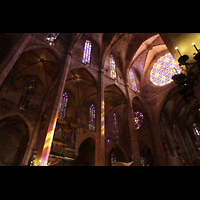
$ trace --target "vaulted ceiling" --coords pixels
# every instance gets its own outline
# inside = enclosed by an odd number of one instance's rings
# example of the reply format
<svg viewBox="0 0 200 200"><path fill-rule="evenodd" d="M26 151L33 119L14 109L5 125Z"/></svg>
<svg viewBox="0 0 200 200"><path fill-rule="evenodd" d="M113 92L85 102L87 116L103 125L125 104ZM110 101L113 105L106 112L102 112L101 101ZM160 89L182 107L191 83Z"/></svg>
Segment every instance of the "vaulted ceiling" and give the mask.
<svg viewBox="0 0 200 200"><path fill-rule="evenodd" d="M36 76L41 80L46 91L51 91L53 88L58 76L59 71L59 67L56 59L49 49L33 49L26 52L24 52L20 57L13 68L15 73L15 78L20 76L20 77L29 75L30 76Z"/></svg>
<svg viewBox="0 0 200 200"><path fill-rule="evenodd" d="M130 65L133 57L136 52L142 43L149 38L157 34L155 33L105 33L103 34L102 47L102 65L103 65L105 61L105 57L109 54L113 54L115 58L116 62L118 62L120 67L121 72L124 73L126 68L129 67L130 69Z"/></svg>

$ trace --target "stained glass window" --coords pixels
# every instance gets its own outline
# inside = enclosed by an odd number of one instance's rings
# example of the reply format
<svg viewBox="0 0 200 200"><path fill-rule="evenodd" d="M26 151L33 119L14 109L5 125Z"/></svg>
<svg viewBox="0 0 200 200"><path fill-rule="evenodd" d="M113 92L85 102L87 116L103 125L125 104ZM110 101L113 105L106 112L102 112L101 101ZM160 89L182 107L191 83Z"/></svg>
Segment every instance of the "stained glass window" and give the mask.
<svg viewBox="0 0 200 200"><path fill-rule="evenodd" d="M65 119L67 104L68 100L68 96L66 92L64 93L63 93L61 101L59 110L58 115L58 119L63 120Z"/></svg>
<svg viewBox="0 0 200 200"><path fill-rule="evenodd" d="M132 69L130 69L129 73L131 78L132 86L134 91L137 92L138 91L135 79L134 74Z"/></svg>
<svg viewBox="0 0 200 200"><path fill-rule="evenodd" d="M57 38L59 34L60 33L49 33L51 34L47 37L46 42L50 44L48 45L50 45L54 46Z"/></svg>
<svg viewBox="0 0 200 200"><path fill-rule="evenodd" d="M30 79L28 83L24 89L23 93L18 103L18 106L20 106L20 109L24 110L24 107L25 109L28 103L30 98L34 91L36 82L35 83L35 79Z"/></svg>
<svg viewBox="0 0 200 200"><path fill-rule="evenodd" d="M110 68L111 78L114 79L116 78L116 72L115 61L113 55L110 55Z"/></svg>
<svg viewBox="0 0 200 200"><path fill-rule="evenodd" d="M194 135L199 138L200 138L200 132L199 128L196 123L194 123L192 124Z"/></svg>
<svg viewBox="0 0 200 200"><path fill-rule="evenodd" d="M156 85L161 86L168 84L173 81L172 76L175 74L179 74L181 73L181 69L179 65L177 65L173 57L169 52L168 54L166 54L157 60L153 66L150 73L150 79L152 83Z"/></svg>
<svg viewBox="0 0 200 200"><path fill-rule="evenodd" d="M144 166L145 166L144 163L144 157L142 152L140 155L140 157L141 165Z"/></svg>
<svg viewBox="0 0 200 200"><path fill-rule="evenodd" d="M89 67L90 65L91 51L92 45L90 41L88 40L86 40L84 48L83 58L82 62L88 65Z"/></svg>
<svg viewBox="0 0 200 200"><path fill-rule="evenodd" d="M142 125L144 117L142 113L138 111L136 111L135 113L134 111L134 115L135 127L137 131Z"/></svg>
<svg viewBox="0 0 200 200"><path fill-rule="evenodd" d="M114 112L113 117L113 122L114 132L114 136L118 141L119 137L119 133L118 120L116 115Z"/></svg>
<svg viewBox="0 0 200 200"><path fill-rule="evenodd" d="M116 155L114 151L111 153L111 166L113 166L116 161Z"/></svg>
<svg viewBox="0 0 200 200"><path fill-rule="evenodd" d="M93 104L91 104L89 111L89 130L95 130L95 108Z"/></svg>

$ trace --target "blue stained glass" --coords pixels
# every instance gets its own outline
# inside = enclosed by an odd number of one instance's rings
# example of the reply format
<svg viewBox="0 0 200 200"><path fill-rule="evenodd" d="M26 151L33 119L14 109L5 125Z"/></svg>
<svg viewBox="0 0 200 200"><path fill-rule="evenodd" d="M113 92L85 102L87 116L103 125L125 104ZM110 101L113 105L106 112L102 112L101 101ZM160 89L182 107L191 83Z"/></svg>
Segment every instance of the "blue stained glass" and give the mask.
<svg viewBox="0 0 200 200"><path fill-rule="evenodd" d="M173 81L172 76L175 74L181 73L181 69L180 69L179 65L177 65L173 57L169 52L168 54L166 54L157 60L153 66L150 73L150 79L152 83L156 85L161 86L165 85Z"/></svg>
<svg viewBox="0 0 200 200"><path fill-rule="evenodd" d="M198 138L200 138L200 132L199 128L196 123L194 123L192 124L193 128L194 135Z"/></svg>
<svg viewBox="0 0 200 200"><path fill-rule="evenodd" d="M89 111L89 130L95 130L95 108L93 104L91 104Z"/></svg>
<svg viewBox="0 0 200 200"><path fill-rule="evenodd" d="M46 42L50 44L48 45L50 45L54 46L58 35L60 34L58 33L49 33L51 34L47 37Z"/></svg>
<svg viewBox="0 0 200 200"><path fill-rule="evenodd" d="M111 153L111 166L113 166L116 161L116 155L114 151Z"/></svg>
<svg viewBox="0 0 200 200"><path fill-rule="evenodd" d="M87 39L84 46L84 50L82 62L90 66L91 51L92 45L90 41L88 40Z"/></svg>
<svg viewBox="0 0 200 200"><path fill-rule="evenodd" d="M129 73L130 75L132 84L133 90L137 92L138 91L135 79L134 74L132 69L130 69Z"/></svg>
<svg viewBox="0 0 200 200"><path fill-rule="evenodd" d="M65 119L66 113L67 104L68 100L68 96L66 92L64 93L63 93L61 101L59 110L58 115L58 119L63 120Z"/></svg>
<svg viewBox="0 0 200 200"><path fill-rule="evenodd" d="M29 101L29 100L35 89L35 85L36 85L35 79L31 79L24 89L23 93L18 103L18 106L20 106L20 109L24 110L26 107Z"/></svg>
<svg viewBox="0 0 200 200"><path fill-rule="evenodd" d="M134 117L135 127L137 131L142 125L144 117L142 113L138 111L136 112L134 112Z"/></svg>

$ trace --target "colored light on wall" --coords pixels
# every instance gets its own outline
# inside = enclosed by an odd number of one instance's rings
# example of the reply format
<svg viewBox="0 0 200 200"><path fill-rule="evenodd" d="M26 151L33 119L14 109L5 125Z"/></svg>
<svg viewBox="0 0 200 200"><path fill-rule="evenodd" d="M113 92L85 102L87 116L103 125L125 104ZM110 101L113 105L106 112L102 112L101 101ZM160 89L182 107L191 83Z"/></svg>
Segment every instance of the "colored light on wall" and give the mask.
<svg viewBox="0 0 200 200"><path fill-rule="evenodd" d="M104 120L104 101L102 101L101 104L101 135L104 135L105 131L105 130L104 123L105 125Z"/></svg>
<svg viewBox="0 0 200 200"><path fill-rule="evenodd" d="M142 113L138 111L136 112L134 112L134 118L135 126L136 130L140 129L140 128L142 125L144 117Z"/></svg>
<svg viewBox="0 0 200 200"><path fill-rule="evenodd" d="M49 126L47 134L44 145L41 157L41 161L39 165L40 166L46 166L47 164L48 158L51 148L51 146L53 138L54 133L57 120L57 117L54 122L51 126Z"/></svg>

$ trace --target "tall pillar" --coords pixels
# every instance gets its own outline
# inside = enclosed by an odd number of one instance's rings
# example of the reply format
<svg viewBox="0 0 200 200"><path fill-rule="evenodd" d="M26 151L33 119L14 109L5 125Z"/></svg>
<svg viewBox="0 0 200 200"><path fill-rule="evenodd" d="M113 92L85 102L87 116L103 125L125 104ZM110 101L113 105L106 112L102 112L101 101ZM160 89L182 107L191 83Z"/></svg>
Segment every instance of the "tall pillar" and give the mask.
<svg viewBox="0 0 200 200"><path fill-rule="evenodd" d="M28 43L32 37L32 34L30 33L24 33L17 43L11 49L6 57L0 65L0 86L1 86L3 82L9 73L15 63L21 54Z"/></svg>
<svg viewBox="0 0 200 200"><path fill-rule="evenodd" d="M95 153L95 166L104 166L105 164L105 113L104 94L104 76L103 71L102 69L99 73L98 89L96 90L98 91L97 96L96 121L96 136Z"/></svg>
<svg viewBox="0 0 200 200"><path fill-rule="evenodd" d="M49 102L49 98L48 97L44 97L42 105L42 108L40 112L39 119L38 119L32 135L30 139L29 140L28 146L23 159L22 165L28 165L29 160L34 148L37 144L35 143L38 143L40 137L41 131L40 133L41 125L42 122L44 118L45 109L46 111Z"/></svg>
<svg viewBox="0 0 200 200"><path fill-rule="evenodd" d="M66 61L63 67L60 68L60 71L58 79L54 90L53 97L51 100L50 104L49 109L47 112L47 117L40 140L40 142L38 148L36 157L34 162L34 166L44 166L47 164L48 158L50 152L55 128L57 120L57 117L62 96L67 76L71 59L71 52L68 52L67 56Z"/></svg>
<svg viewBox="0 0 200 200"><path fill-rule="evenodd" d="M168 165L166 155L164 149L162 140L161 135L162 134L161 131L160 125L159 118L155 116L154 112L155 112L153 107L149 107L147 110L149 117L149 123L150 129L152 136L152 140L154 145L156 157L157 159L157 165L160 166L166 166Z"/></svg>
<svg viewBox="0 0 200 200"><path fill-rule="evenodd" d="M136 131L134 120L134 111L132 106L131 105L129 93L128 88L128 84L126 84L125 87L126 87L127 99L127 104L126 109L127 107L128 122L130 134L131 147L132 153L133 154L134 166L141 166L140 157L139 143L138 138Z"/></svg>

